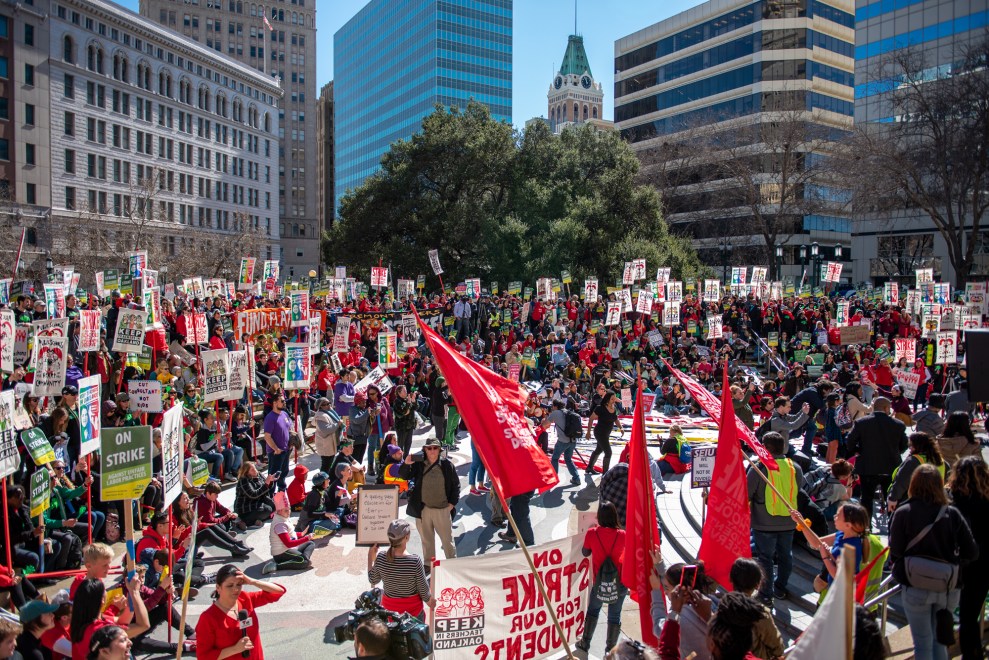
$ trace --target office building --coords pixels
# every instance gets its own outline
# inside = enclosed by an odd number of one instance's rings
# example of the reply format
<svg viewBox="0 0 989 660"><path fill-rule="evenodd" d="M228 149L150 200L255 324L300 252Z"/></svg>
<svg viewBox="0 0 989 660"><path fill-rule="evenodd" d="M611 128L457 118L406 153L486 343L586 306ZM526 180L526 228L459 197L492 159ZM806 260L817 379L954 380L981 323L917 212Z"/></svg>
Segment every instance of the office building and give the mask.
<svg viewBox="0 0 989 660"><path fill-rule="evenodd" d="M512 24L513 0L372 0L334 35L335 165L335 202L338 208L345 191L355 188L380 167L380 159L394 141L408 138L420 130L422 118L434 111L436 105L465 108L472 99L487 106L495 119L512 122Z"/></svg>
<svg viewBox="0 0 989 660"><path fill-rule="evenodd" d="M317 182L317 210L321 223L321 228L327 231L331 226L335 216L335 208L333 202L334 184L334 137L333 122L334 116L333 83L332 81L322 87L316 106L316 112Z"/></svg>
<svg viewBox="0 0 989 660"><path fill-rule="evenodd" d="M889 101L897 86L896 81L889 78L892 72L884 67L896 50L909 47L914 56L923 58L923 79L930 81L959 74L958 65L965 59L965 50L989 39L989 2L985 0L898 0L894 3L875 0L856 0L855 76L855 125L865 130L882 130L887 126L900 126L902 117L894 117ZM916 269L933 268L935 277L948 282L956 282L947 244L928 214L911 207L882 214L870 213L863 206L856 218L852 255L859 278L880 282L892 279L914 286ZM989 239L983 231L976 239L972 275L982 280L989 276ZM960 224L971 228L971 217Z"/></svg>
<svg viewBox="0 0 989 660"><path fill-rule="evenodd" d="M854 17L852 0L712 0L615 41L615 125L640 158L642 181L657 184L663 193L666 217L675 232L689 236L709 264L776 265L776 245L782 245L783 274L800 277L804 264L797 264L799 246L819 242L821 260L836 259L834 246L844 244L843 256L847 256L851 229L846 192L793 172L806 172L827 155L827 141L844 136L852 127ZM798 144L776 139L783 121L790 121L808 137ZM747 180L726 174L725 159L748 169ZM696 145L714 145L705 162L690 162ZM759 230L760 223L771 223L776 236L771 246ZM792 165L785 174L780 164L786 158Z"/></svg>
<svg viewBox="0 0 989 660"><path fill-rule="evenodd" d="M27 228L26 265L50 252L55 262L74 265L90 279L93 266L123 265L128 249L147 249L157 265L173 264L172 275L191 274L197 264L184 264L182 259L199 253L219 258L230 245L261 258L279 258L276 184L279 86L269 77L105 0L52 0L29 5L0 2L0 52L13 53L1 66L7 114L0 117L0 169L12 194L15 210ZM240 253L221 265L235 273Z"/></svg>
<svg viewBox="0 0 989 660"><path fill-rule="evenodd" d="M235 0L140 0L141 14L193 39L210 49L240 61L279 80L284 93L279 105L281 143L279 147L278 188L278 209L283 257L283 272L287 275L302 275L318 265L321 220L317 211L316 149L310 147L316 133L316 0L274 0L268 4Z"/></svg>

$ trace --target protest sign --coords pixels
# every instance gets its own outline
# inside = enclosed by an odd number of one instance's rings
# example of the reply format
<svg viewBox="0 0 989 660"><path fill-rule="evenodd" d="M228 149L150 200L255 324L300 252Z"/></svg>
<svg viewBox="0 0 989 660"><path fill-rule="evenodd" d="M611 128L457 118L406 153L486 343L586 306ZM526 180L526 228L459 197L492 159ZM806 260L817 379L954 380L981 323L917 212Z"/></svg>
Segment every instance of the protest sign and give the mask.
<svg viewBox="0 0 989 660"><path fill-rule="evenodd" d="M254 272L257 260L253 257L243 257L241 261L238 280L238 290L249 290L253 287L254 277Z"/></svg>
<svg viewBox="0 0 989 660"><path fill-rule="evenodd" d="M709 487L712 482L717 446L703 447L696 447L692 449L691 476L691 488Z"/></svg>
<svg viewBox="0 0 989 660"><path fill-rule="evenodd" d="M405 349L416 347L420 339L420 335L415 316L411 314L404 314L401 320L402 340L402 344Z"/></svg>
<svg viewBox="0 0 989 660"><path fill-rule="evenodd" d="M653 294L649 291L643 290L639 292L636 307L636 312L643 314L651 314L653 303Z"/></svg>
<svg viewBox="0 0 989 660"><path fill-rule="evenodd" d="M663 325L666 327L678 326L680 322L680 306L673 304L665 304L663 310Z"/></svg>
<svg viewBox="0 0 989 660"><path fill-rule="evenodd" d="M229 361L228 350L224 348L201 352L202 372L204 376L203 398L204 402L223 400L227 398L229 379Z"/></svg>
<svg viewBox="0 0 989 660"><path fill-rule="evenodd" d="M957 334L954 330L949 332L937 332L937 357L936 362L939 364L955 364L957 361Z"/></svg>
<svg viewBox="0 0 989 660"><path fill-rule="evenodd" d="M346 352L349 348L348 340L351 321L349 317L344 316L338 317L332 345L332 352Z"/></svg>
<svg viewBox="0 0 989 660"><path fill-rule="evenodd" d="M27 360L29 356L28 347L28 339L31 328L31 324L19 324L15 327L14 342L14 355L13 357L15 365L23 365Z"/></svg>
<svg viewBox="0 0 989 660"><path fill-rule="evenodd" d="M597 278L586 278L584 285L584 299L586 304L592 304L598 301L598 282Z"/></svg>
<svg viewBox="0 0 989 660"><path fill-rule="evenodd" d="M39 427L32 427L21 431L20 436L21 441L35 465L41 466L53 462L56 458L55 453L50 443L43 430Z"/></svg>
<svg viewBox="0 0 989 660"><path fill-rule="evenodd" d="M94 375L81 379L78 383L79 394L78 399L78 411L81 447L80 456L83 457L99 449L100 443L101 424L100 407L101 384L100 375Z"/></svg>
<svg viewBox="0 0 989 660"><path fill-rule="evenodd" d="M12 282L12 278L0 278L0 305L10 305L10 293Z"/></svg>
<svg viewBox="0 0 989 660"><path fill-rule="evenodd" d="M433 271L435 275L439 275L443 273L438 254L438 250L428 250L428 257Z"/></svg>
<svg viewBox="0 0 989 660"><path fill-rule="evenodd" d="M239 400L244 397L246 387L251 383L250 374L250 369L248 361L248 351L246 350L232 351L228 352L228 363L229 367L227 400Z"/></svg>
<svg viewBox="0 0 989 660"><path fill-rule="evenodd" d="M106 501L114 501L140 498L152 477L152 437L150 425L133 427L105 428L101 430L100 463L101 473L100 478L101 500Z"/></svg>
<svg viewBox="0 0 989 660"><path fill-rule="evenodd" d="M657 269L656 282L657 284L663 286L665 289L665 284L669 282L671 274L671 267L662 267Z"/></svg>
<svg viewBox="0 0 989 660"><path fill-rule="evenodd" d="M622 303L620 302L609 302L607 308L607 314L605 322L605 326L615 326L619 324L621 315Z"/></svg>
<svg viewBox="0 0 989 660"><path fill-rule="evenodd" d="M164 509L168 507L182 492L183 434L182 430L183 418L183 408L182 404L176 404L166 411L162 418L161 429L162 445L161 449L162 467L162 478L164 494Z"/></svg>
<svg viewBox="0 0 989 660"><path fill-rule="evenodd" d="M521 363L513 363L508 365L508 378L512 381L517 383L520 381Z"/></svg>
<svg viewBox="0 0 989 660"><path fill-rule="evenodd" d="M913 400L920 385L920 374L898 369L896 375L897 380L903 389L904 396L909 400Z"/></svg>
<svg viewBox="0 0 989 660"><path fill-rule="evenodd" d="M65 317L65 298L63 285L58 283L45 283L44 288L47 318L52 319Z"/></svg>
<svg viewBox="0 0 989 660"><path fill-rule="evenodd" d="M708 333L708 340L723 338L722 314L708 314L706 318L706 322Z"/></svg>
<svg viewBox="0 0 989 660"><path fill-rule="evenodd" d="M65 380L68 351L68 338L52 336L35 337L32 355L32 363L35 367L34 380L32 384L32 391L34 395L39 397L52 396L60 396Z"/></svg>
<svg viewBox="0 0 989 660"><path fill-rule="evenodd" d="M322 333L321 326L321 318L318 316L314 317L310 317L308 321L308 342L310 346L310 355L318 355L321 350Z"/></svg>
<svg viewBox="0 0 989 660"><path fill-rule="evenodd" d="M756 266L758 267L753 267L751 282L754 284L759 284L766 283L766 279L768 274L768 267L760 267Z"/></svg>
<svg viewBox="0 0 989 660"><path fill-rule="evenodd" d="M140 279L144 270L148 265L148 255L147 251L128 252L129 275L134 279Z"/></svg>
<svg viewBox="0 0 989 660"><path fill-rule="evenodd" d="M398 510L399 506L399 489L392 485L360 485L359 494L360 505L357 513L356 546L384 545L389 543L387 533L390 523L399 518Z"/></svg>
<svg viewBox="0 0 989 660"><path fill-rule="evenodd" d="M208 482L210 476L209 465L204 459L194 457L189 459L187 475L188 480L196 487L200 487Z"/></svg>
<svg viewBox="0 0 989 660"><path fill-rule="evenodd" d="M827 262L824 269L822 281L827 282L836 283L840 281L840 277L843 265L841 262Z"/></svg>
<svg viewBox="0 0 989 660"><path fill-rule="evenodd" d="M15 316L12 310L8 309L4 309L0 311L0 371L7 373L13 372L15 364L14 356L15 352L16 332Z"/></svg>
<svg viewBox="0 0 989 660"><path fill-rule="evenodd" d="M20 460L16 443L15 427L14 426L15 394L14 390L5 390L0 393L0 479L15 473L19 469Z"/></svg>
<svg viewBox="0 0 989 660"><path fill-rule="evenodd" d="M310 385L310 370L311 364L308 343L285 343L285 364L282 376L284 389L307 389Z"/></svg>
<svg viewBox="0 0 989 660"><path fill-rule="evenodd" d="M30 483L30 517L40 517L49 507L51 498L51 475L47 468L40 468L31 474Z"/></svg>
<svg viewBox="0 0 989 660"><path fill-rule="evenodd" d="M624 285L630 285L635 281L633 262L625 262L624 266L622 279L621 283Z"/></svg>
<svg viewBox="0 0 989 660"><path fill-rule="evenodd" d="M391 332L379 332L377 339L378 347L378 361L379 365L386 369L398 368L397 333Z"/></svg>
<svg viewBox="0 0 989 660"><path fill-rule="evenodd" d="M128 392L130 396L131 404L130 409L135 412L150 413L159 413L163 411L162 390L162 383L157 380L132 380L128 382Z"/></svg>
<svg viewBox="0 0 989 660"><path fill-rule="evenodd" d="M100 346L101 316L101 310L80 310L79 341L79 351L84 352L94 352L99 350Z"/></svg>
<svg viewBox="0 0 989 660"><path fill-rule="evenodd" d="M355 384L355 391L366 391L369 386L373 384L377 386L384 397L394 386L392 382L380 365L372 370L362 379Z"/></svg>
<svg viewBox="0 0 989 660"><path fill-rule="evenodd" d="M680 303L683 299L683 283L679 281L671 281L666 283L666 297L669 302L674 303Z"/></svg>
<svg viewBox="0 0 989 660"><path fill-rule="evenodd" d="M112 350L116 352L139 352L144 342L145 330L147 313L141 310L121 309L118 312L117 322L113 342Z"/></svg>
<svg viewBox="0 0 989 660"><path fill-rule="evenodd" d="M371 276L370 287L383 288L388 286L388 268L384 267L371 267Z"/></svg>
<svg viewBox="0 0 989 660"><path fill-rule="evenodd" d="M307 327L309 316L309 295L307 291L290 291L291 313L291 327Z"/></svg>
<svg viewBox="0 0 989 660"><path fill-rule="evenodd" d="M903 359L907 360L908 365L912 365L916 358L916 340L912 338L895 338L895 357L897 362Z"/></svg>
<svg viewBox="0 0 989 660"><path fill-rule="evenodd" d="M34 337L67 337L68 323L68 318L59 318L55 319L33 321L31 325L33 329Z"/></svg>
<svg viewBox="0 0 989 660"><path fill-rule="evenodd" d="M459 660L465 657L492 658L510 656L509 648L520 657L523 645L530 660L538 660L556 655L563 646L547 613L521 549L505 552L439 561L434 569L432 588L437 597L432 624L434 659L439 660ZM549 586L547 595L571 647L583 632L584 618L594 577L590 558L581 554L583 536L572 536L530 549L535 567Z"/></svg>
<svg viewBox="0 0 989 660"><path fill-rule="evenodd" d="M720 288L721 284L720 280L714 279L704 279L703 298L704 302L717 302L721 296Z"/></svg>
<svg viewBox="0 0 989 660"><path fill-rule="evenodd" d="M866 326L853 325L840 328L840 342L842 345L853 344L868 344L870 340L870 328Z"/></svg>
<svg viewBox="0 0 989 660"><path fill-rule="evenodd" d="M848 301L839 301L836 310L836 322L839 327L847 326L849 322L850 312L850 305Z"/></svg>

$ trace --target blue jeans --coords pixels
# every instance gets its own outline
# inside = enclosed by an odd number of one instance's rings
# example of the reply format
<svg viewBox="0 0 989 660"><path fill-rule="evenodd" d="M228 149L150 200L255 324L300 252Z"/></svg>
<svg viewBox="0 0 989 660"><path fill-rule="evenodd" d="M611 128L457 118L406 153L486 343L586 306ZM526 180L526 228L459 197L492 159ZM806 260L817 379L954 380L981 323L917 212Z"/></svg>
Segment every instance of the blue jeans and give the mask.
<svg viewBox="0 0 989 660"><path fill-rule="evenodd" d="M935 613L941 609L955 610L958 605L960 597L960 589L955 589L948 592L936 592L910 587L904 585L902 589L902 603L910 626L914 647L914 657L918 660L949 660L948 649L944 645L937 643L935 635Z"/></svg>
<svg viewBox="0 0 989 660"><path fill-rule="evenodd" d="M768 532L753 530L752 536L753 540L755 557L763 569L764 579L759 591L760 597L767 599L772 598L774 585L777 589L785 590L792 570L792 547L794 535L793 530L778 532ZM779 568L774 582L774 562Z"/></svg>
<svg viewBox="0 0 989 660"><path fill-rule="evenodd" d="M805 431L802 452L808 456L813 456L813 440L817 433L817 426L815 421L813 418L807 422L807 427Z"/></svg>
<svg viewBox="0 0 989 660"><path fill-rule="evenodd" d="M621 614L623 603L628 592L623 589L621 594L616 602L607 605L608 610L607 623L613 625L617 625L621 623ZM597 618L604 604L596 596L592 587L590 595L587 613L587 617Z"/></svg>
<svg viewBox="0 0 989 660"><path fill-rule="evenodd" d="M472 488L478 484L483 484L486 474L486 469L478 451L476 445L472 438L471 442L472 454L472 459L469 470L468 477L468 483Z"/></svg>
<svg viewBox="0 0 989 660"><path fill-rule="evenodd" d="M558 473L558 462L561 454L573 479L579 479L578 472L573 462L572 457L576 447L576 442L564 442L557 440L552 454L551 461L555 473Z"/></svg>
<svg viewBox="0 0 989 660"><path fill-rule="evenodd" d="M290 454L288 449L282 450L280 454L276 454L269 449L269 453L268 474L273 474L280 471L280 475L275 483L275 491L287 491L286 479L288 471Z"/></svg>
<svg viewBox="0 0 989 660"><path fill-rule="evenodd" d="M198 457L204 460L209 464L210 474L213 477L219 479L221 466L225 464L225 456L213 450L199 453Z"/></svg>
<svg viewBox="0 0 989 660"><path fill-rule="evenodd" d="M230 448L225 449L221 452L224 459L224 470L226 475L231 475L236 476L237 472L242 464L244 451L241 447L232 444Z"/></svg>
<svg viewBox="0 0 989 660"><path fill-rule="evenodd" d="M381 438L378 434L371 434L368 439L368 465L369 467L368 474L374 474L378 465L378 460L376 454L380 446Z"/></svg>

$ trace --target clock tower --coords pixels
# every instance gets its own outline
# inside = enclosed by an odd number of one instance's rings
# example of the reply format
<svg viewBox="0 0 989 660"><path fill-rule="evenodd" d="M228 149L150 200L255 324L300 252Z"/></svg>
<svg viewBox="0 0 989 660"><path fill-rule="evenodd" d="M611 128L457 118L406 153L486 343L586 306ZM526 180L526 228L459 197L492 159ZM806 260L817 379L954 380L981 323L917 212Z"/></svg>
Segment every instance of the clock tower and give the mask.
<svg viewBox="0 0 989 660"><path fill-rule="evenodd" d="M603 86L594 79L584 47L582 36L570 35L561 67L554 77L548 92L548 115L550 126L554 132L560 132L566 124L579 124L589 121L602 119L603 103Z"/></svg>

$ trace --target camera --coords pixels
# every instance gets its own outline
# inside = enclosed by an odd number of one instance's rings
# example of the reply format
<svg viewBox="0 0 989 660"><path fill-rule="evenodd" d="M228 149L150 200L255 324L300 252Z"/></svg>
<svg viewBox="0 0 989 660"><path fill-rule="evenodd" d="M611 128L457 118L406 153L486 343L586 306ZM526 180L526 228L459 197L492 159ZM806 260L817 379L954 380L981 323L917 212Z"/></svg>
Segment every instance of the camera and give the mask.
<svg viewBox="0 0 989 660"><path fill-rule="evenodd" d="M389 631L390 643L387 657L396 660L420 660L432 654L432 643L428 626L424 623L406 613L400 614L384 609L381 605L382 590L377 587L361 594L355 602L355 609L350 612L346 623L334 628L334 636L337 643L354 640L357 629L364 620L375 616L385 623Z"/></svg>

